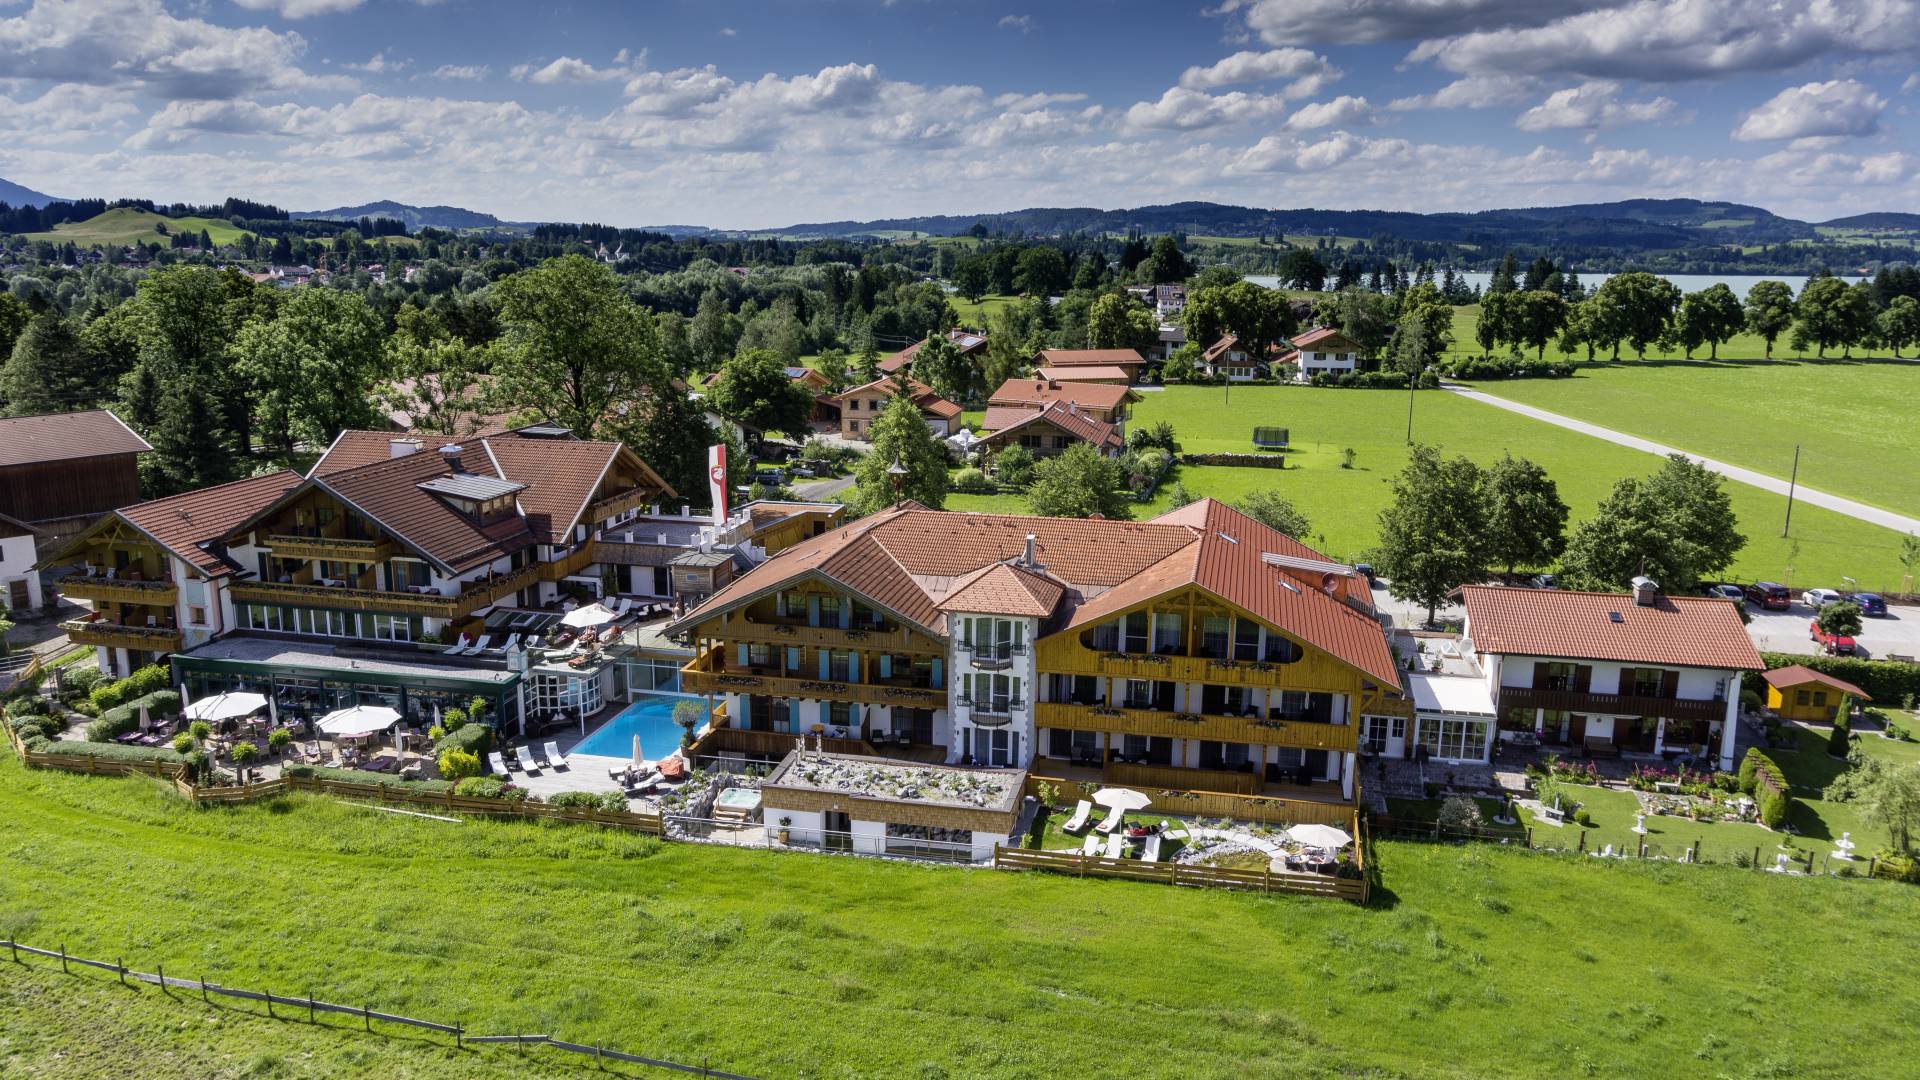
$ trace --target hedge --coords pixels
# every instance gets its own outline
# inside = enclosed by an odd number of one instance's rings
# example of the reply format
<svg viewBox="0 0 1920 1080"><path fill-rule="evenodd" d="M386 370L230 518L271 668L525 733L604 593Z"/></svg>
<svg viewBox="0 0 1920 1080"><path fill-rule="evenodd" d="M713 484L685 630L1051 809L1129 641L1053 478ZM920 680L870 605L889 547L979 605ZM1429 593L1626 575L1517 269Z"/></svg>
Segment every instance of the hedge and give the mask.
<svg viewBox="0 0 1920 1080"><path fill-rule="evenodd" d="M289 776L374 785L410 791L444 793L452 790L453 785L445 781L428 779L407 780L393 774L361 770L331 768L301 764L287 766L283 771Z"/></svg>
<svg viewBox="0 0 1920 1080"><path fill-rule="evenodd" d="M1790 786L1782 770L1772 759L1755 746L1749 749L1742 764L1741 773L1742 787L1746 787L1749 777L1753 782L1752 793L1757 801L1761 822L1769 828L1778 829L1787 822L1793 803Z"/></svg>
<svg viewBox="0 0 1920 1080"><path fill-rule="evenodd" d="M86 727L86 740L95 743L110 743L119 736L138 729L140 707L145 706L151 719L178 712L180 705L179 695L175 691L163 689L148 693L135 701L108 709Z"/></svg>
<svg viewBox="0 0 1920 1080"><path fill-rule="evenodd" d="M473 754L483 760L492 747L492 733L490 727L480 723L466 723L446 734L436 745L435 749L439 754L451 750L458 750Z"/></svg>
<svg viewBox="0 0 1920 1080"><path fill-rule="evenodd" d="M160 761L172 763L186 763L190 757L179 753L170 746L143 746L129 744L61 741L25 736L23 732L23 741L28 751L80 757L91 757L106 761Z"/></svg>
<svg viewBox="0 0 1920 1080"><path fill-rule="evenodd" d="M1179 459L1182 465L1207 466L1254 467L1281 469L1287 468L1287 461L1283 453L1268 452L1263 454L1243 453L1182 454Z"/></svg>
<svg viewBox="0 0 1920 1080"><path fill-rule="evenodd" d="M96 687L89 693L89 701L99 710L103 712L168 687L170 675L168 668L160 665L150 665L137 670L127 678Z"/></svg>
<svg viewBox="0 0 1920 1080"><path fill-rule="evenodd" d="M1760 654L1769 669L1801 665L1856 685L1872 697L1877 705L1902 708L1910 698L1920 698L1920 663L1820 655L1813 656L1797 654L1767 652ZM1758 673L1748 673L1745 687L1764 694L1764 681Z"/></svg>

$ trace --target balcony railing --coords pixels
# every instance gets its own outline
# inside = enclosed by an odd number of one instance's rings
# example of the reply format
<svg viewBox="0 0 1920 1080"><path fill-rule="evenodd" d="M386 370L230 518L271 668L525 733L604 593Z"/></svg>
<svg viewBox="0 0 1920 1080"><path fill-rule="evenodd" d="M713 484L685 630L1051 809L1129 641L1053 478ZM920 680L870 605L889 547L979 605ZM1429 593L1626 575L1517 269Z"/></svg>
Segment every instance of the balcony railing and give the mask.
<svg viewBox="0 0 1920 1080"><path fill-rule="evenodd" d="M959 646L960 651L969 654L973 667L989 670L1002 669L1011 666L1015 658L1025 656L1028 648L1024 644L1000 643L981 645L963 641Z"/></svg>
<svg viewBox="0 0 1920 1080"><path fill-rule="evenodd" d="M621 513L650 503L657 494L657 489L636 485L605 497L590 504L583 516L584 521L595 524Z"/></svg>
<svg viewBox="0 0 1920 1080"><path fill-rule="evenodd" d="M1347 692L1352 674L1330 659L1320 660L1310 655L1293 662L1196 657L1140 652L1098 652L1080 648L1071 648L1057 652L1042 650L1041 670L1050 673L1239 686L1277 687L1328 692Z"/></svg>
<svg viewBox="0 0 1920 1080"><path fill-rule="evenodd" d="M736 668L726 663L718 647L700 655L682 669L682 688L691 693L750 693L802 698L846 701L937 710L947 705L947 694L943 689L886 683L804 678L782 674L775 669Z"/></svg>
<svg viewBox="0 0 1920 1080"><path fill-rule="evenodd" d="M1692 721L1709 721L1724 720L1727 712L1727 701L1670 698L1629 694L1607 694L1567 690L1501 687L1498 696L1498 711L1503 713L1510 709L1541 709L1556 711L1656 717Z"/></svg>
<svg viewBox="0 0 1920 1080"><path fill-rule="evenodd" d="M70 599L172 607L177 597L177 588L174 582L166 580L146 581L92 574L79 574L60 579L60 591Z"/></svg>
<svg viewBox="0 0 1920 1080"><path fill-rule="evenodd" d="M733 641L776 644L790 646L835 648L884 652L905 652L943 655L946 649L936 641L915 635L903 628L846 628L806 625L804 620L794 623L734 618L717 629L714 635Z"/></svg>
<svg viewBox="0 0 1920 1080"><path fill-rule="evenodd" d="M363 563L381 562L398 552L398 547L391 540L324 536L295 533L275 533L268 536L267 541L274 557L294 559L311 559Z"/></svg>
<svg viewBox="0 0 1920 1080"><path fill-rule="evenodd" d="M300 606L316 606L335 609L413 614L434 618L453 619L486 601L471 599L466 593L457 598L430 593L420 594L281 582L254 581L232 585L228 591L236 602Z"/></svg>
<svg viewBox="0 0 1920 1080"><path fill-rule="evenodd" d="M1038 727L1252 744L1336 751L1353 751L1358 744L1355 725L1254 717L1230 716L1043 702L1037 706L1036 723Z"/></svg>
<svg viewBox="0 0 1920 1080"><path fill-rule="evenodd" d="M86 618L61 623L61 628L75 644L121 648L152 652L167 652L177 650L182 642L182 634L178 627L126 625L98 618Z"/></svg>

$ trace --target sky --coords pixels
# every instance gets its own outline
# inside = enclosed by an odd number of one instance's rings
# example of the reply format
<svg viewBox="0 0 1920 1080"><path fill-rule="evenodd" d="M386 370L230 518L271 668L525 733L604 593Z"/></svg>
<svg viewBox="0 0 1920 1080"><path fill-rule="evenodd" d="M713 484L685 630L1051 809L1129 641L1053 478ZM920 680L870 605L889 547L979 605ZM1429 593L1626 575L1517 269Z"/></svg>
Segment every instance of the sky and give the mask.
<svg viewBox="0 0 1920 1080"><path fill-rule="evenodd" d="M1127 207L1195 199L1273 208L1467 210L1644 197L1728 199L1815 221L1870 210L1920 211L1920 0L994 0L633 0L623 3L486 0L0 0L0 177L52 194L204 202L234 195L307 210L379 200L458 205L512 219L754 228L820 221L1061 206Z"/></svg>

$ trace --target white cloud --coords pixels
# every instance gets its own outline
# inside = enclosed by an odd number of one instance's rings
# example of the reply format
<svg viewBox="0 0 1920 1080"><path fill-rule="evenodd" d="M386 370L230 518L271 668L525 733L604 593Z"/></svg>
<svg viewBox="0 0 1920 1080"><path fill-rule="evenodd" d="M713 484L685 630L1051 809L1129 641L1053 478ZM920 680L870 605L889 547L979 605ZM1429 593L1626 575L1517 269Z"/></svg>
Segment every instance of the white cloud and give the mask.
<svg viewBox="0 0 1920 1080"><path fill-rule="evenodd" d="M1286 99L1279 95L1265 95L1236 91L1221 95L1212 95L1182 87L1174 87L1165 91L1158 101L1134 103L1124 115L1127 128L1136 131L1169 130L1187 131L1258 120L1276 116L1285 111Z"/></svg>
<svg viewBox="0 0 1920 1080"><path fill-rule="evenodd" d="M412 66L412 60L408 59L395 60L390 55L389 50L382 50L363 62L342 64L345 68L370 74L383 74L396 73Z"/></svg>
<svg viewBox="0 0 1920 1080"><path fill-rule="evenodd" d="M53 86L34 99L0 96L0 143L41 146L74 144L122 127L141 112L126 90L69 83Z"/></svg>
<svg viewBox="0 0 1920 1080"><path fill-rule="evenodd" d="M523 81L537 85L550 85L568 83L611 82L630 78L633 72L624 65L625 51L616 60L616 66L597 68L587 61L568 56L559 57L542 66L527 64L516 65L509 70L510 77L516 81Z"/></svg>
<svg viewBox="0 0 1920 1080"><path fill-rule="evenodd" d="M1088 95L1081 93L1056 93L1039 92L1028 94L1004 93L993 98L994 106L1013 112L1024 112L1046 108L1053 105L1077 103L1086 100Z"/></svg>
<svg viewBox="0 0 1920 1080"><path fill-rule="evenodd" d="M1515 121L1515 127L1525 131L1540 131L1570 129L1596 129L1663 119L1673 114L1677 104L1669 98L1659 97L1644 101L1623 101L1619 99L1620 84L1604 80L1595 80L1553 92L1541 103L1523 112Z"/></svg>
<svg viewBox="0 0 1920 1080"><path fill-rule="evenodd" d="M1031 33L1035 26L1035 21L1031 15L1017 15L1009 14L1001 17L996 24L999 29L1013 29L1025 33Z"/></svg>
<svg viewBox="0 0 1920 1080"><path fill-rule="evenodd" d="M1920 88L1920 73L1916 73L1908 75L1901 85L1900 93L1911 93Z"/></svg>
<svg viewBox="0 0 1920 1080"><path fill-rule="evenodd" d="M1373 107L1364 96L1342 95L1331 100L1302 106L1289 117L1284 126L1289 130L1306 130L1351 124L1372 118L1374 111Z"/></svg>
<svg viewBox="0 0 1920 1080"><path fill-rule="evenodd" d="M360 7L364 0L234 0L237 6L254 11L272 11L288 19L299 19L317 15L333 14L350 11Z"/></svg>
<svg viewBox="0 0 1920 1080"><path fill-rule="evenodd" d="M1420 43L1408 56L1412 61L1431 61L1448 70L1464 73L1561 74L1600 78L1635 78L1648 81L1676 81L1736 72L1779 70L1826 55L1867 55L1908 51L1920 46L1920 4L1909 0L1635 0L1625 5L1567 16L1539 26L1477 30Z"/></svg>
<svg viewBox="0 0 1920 1080"><path fill-rule="evenodd" d="M1395 99L1387 108L1398 111L1425 109L1467 108L1478 109L1519 103L1530 98L1537 88L1538 80L1531 77L1496 74L1465 76L1447 84L1431 94L1417 95Z"/></svg>
<svg viewBox="0 0 1920 1080"><path fill-rule="evenodd" d="M1188 67L1181 76L1178 84L1184 88L1202 90L1237 84L1263 82L1285 79L1312 81L1312 88L1288 96L1308 96L1324 85L1340 78L1341 72L1327 60L1309 50L1297 48L1283 48L1259 52L1247 50L1237 52L1210 65Z"/></svg>
<svg viewBox="0 0 1920 1080"><path fill-rule="evenodd" d="M37 0L24 13L0 20L0 78L137 86L163 98L207 99L232 97L260 90L351 90L352 78L311 76L297 66L308 45L298 33L280 33L261 27L230 28L191 18L176 18L158 0Z"/></svg>
<svg viewBox="0 0 1920 1080"><path fill-rule="evenodd" d="M484 79L492 74L492 68L488 65L453 65L449 64L440 66L432 72L432 78L454 81L476 81Z"/></svg>
<svg viewBox="0 0 1920 1080"><path fill-rule="evenodd" d="M1795 139L1829 136L1858 136L1871 134L1877 130L1879 117L1888 102L1866 85L1850 79L1810 83L1785 89L1747 114L1733 133L1733 139L1744 141Z"/></svg>
<svg viewBox="0 0 1920 1080"><path fill-rule="evenodd" d="M737 30L732 27L723 27L718 32L719 36L729 38L733 37L737 35Z"/></svg>
<svg viewBox="0 0 1920 1080"><path fill-rule="evenodd" d="M1463 25L1486 27L1529 26L1544 24L1559 16L1607 4L1607 0L1229 0L1216 11L1241 14L1249 28L1263 40L1276 45L1301 42L1352 43L1414 39L1453 32Z"/></svg>

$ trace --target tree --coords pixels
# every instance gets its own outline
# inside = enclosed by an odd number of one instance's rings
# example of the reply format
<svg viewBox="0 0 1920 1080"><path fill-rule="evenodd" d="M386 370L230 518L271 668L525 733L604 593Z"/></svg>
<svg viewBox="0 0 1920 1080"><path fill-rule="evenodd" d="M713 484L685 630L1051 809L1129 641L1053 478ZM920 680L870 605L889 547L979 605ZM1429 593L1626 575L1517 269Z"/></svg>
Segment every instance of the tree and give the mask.
<svg viewBox="0 0 1920 1080"><path fill-rule="evenodd" d="M383 326L359 294L318 288L298 289L277 319L251 321L241 332L233 350L235 372L251 386L257 424L264 441L284 459L291 458L296 441L325 445L344 429L370 427L374 419L372 386L383 364Z"/></svg>
<svg viewBox="0 0 1920 1080"><path fill-rule="evenodd" d="M583 438L596 438L613 419L615 405L629 401L645 389L645 376L661 355L654 324L629 298L624 284L611 268L580 255L567 255L513 275L495 285L503 331L493 369L501 401L567 425ZM671 392L663 384L655 392Z"/></svg>
<svg viewBox="0 0 1920 1080"><path fill-rule="evenodd" d="M697 502L708 488L707 449L723 438L709 420L702 403L673 388L670 375L662 363L646 378L650 390L634 400L611 426L610 435L624 442L682 497ZM743 476L747 465L744 453L728 452L729 471ZM736 483L731 474L728 483Z"/></svg>
<svg viewBox="0 0 1920 1080"><path fill-rule="evenodd" d="M901 499L913 500L934 510L943 507L948 487L947 454L908 392L896 392L869 429L871 449L855 468L857 504L868 514L891 506ZM888 472L897 461L906 471L896 490L895 477Z"/></svg>
<svg viewBox="0 0 1920 1080"><path fill-rule="evenodd" d="M1517 274L1517 260L1514 252L1510 249L1505 252L1501 261L1491 275L1487 289L1487 295L1498 295L1518 291Z"/></svg>
<svg viewBox="0 0 1920 1080"><path fill-rule="evenodd" d="M9 292L0 291L0 357L9 357L19 336L23 333L34 316L27 304Z"/></svg>
<svg viewBox="0 0 1920 1080"><path fill-rule="evenodd" d="M1291 247L1276 266L1276 276L1289 287L1302 290L1318 292L1325 288L1328 269L1317 253L1310 248Z"/></svg>
<svg viewBox="0 0 1920 1080"><path fill-rule="evenodd" d="M1920 341L1920 301L1911 296L1901 295L1893 298L1879 316L1877 322L1880 340L1892 351L1894 357L1898 359L1902 348Z"/></svg>
<svg viewBox="0 0 1920 1080"><path fill-rule="evenodd" d="M1638 358L1644 360L1647 347L1665 337L1682 295L1678 288L1663 278L1644 272L1631 272L1610 277L1596 292L1596 297L1606 297L1605 311L1618 322L1611 328L1619 331L1618 337L1634 349Z"/></svg>
<svg viewBox="0 0 1920 1080"><path fill-rule="evenodd" d="M1535 290L1515 293L1508 298L1511 306L1508 316L1511 336L1515 343L1535 347L1537 357L1543 359L1545 346L1564 326L1568 317L1566 301L1555 292Z"/></svg>
<svg viewBox="0 0 1920 1080"><path fill-rule="evenodd" d="M1084 518L1099 515L1112 520L1131 519L1130 497L1123 489L1127 479L1120 463L1114 459L1101 456L1089 443L1077 442L1064 452L1036 463L1026 494L1031 512L1042 516Z"/></svg>
<svg viewBox="0 0 1920 1080"><path fill-rule="evenodd" d="M826 348L818 356L815 363L815 370L828 381L828 391L836 393L848 387L849 363L847 355L843 350L836 348Z"/></svg>
<svg viewBox="0 0 1920 1080"><path fill-rule="evenodd" d="M1239 511L1290 538L1299 539L1310 531L1309 518L1289 500L1272 490L1256 490L1232 504Z"/></svg>
<svg viewBox="0 0 1920 1080"><path fill-rule="evenodd" d="M1795 303L1790 287L1779 281L1766 280L1757 282L1749 289L1744 306L1745 328L1765 341L1765 358L1771 359L1774 344L1778 336L1793 324L1795 317Z"/></svg>
<svg viewBox="0 0 1920 1080"><path fill-rule="evenodd" d="M377 393L384 407L407 414L416 430L451 436L468 435L478 429L480 420L476 401L482 350L449 336L420 339L398 331L387 340L385 365L389 381L382 385Z"/></svg>
<svg viewBox="0 0 1920 1080"><path fill-rule="evenodd" d="M1183 382L1193 378L1203 354L1202 348L1190 340L1172 353L1161 366L1160 377L1164 382Z"/></svg>
<svg viewBox="0 0 1920 1080"><path fill-rule="evenodd" d="M142 487L156 495L169 495L226 482L242 475L237 466L243 461L206 434L220 430L217 412L207 391L196 382L183 382L161 388L156 420L147 437L155 452L142 458Z"/></svg>
<svg viewBox="0 0 1920 1080"><path fill-rule="evenodd" d="M1524 458L1514 458L1509 452L1485 472L1485 487L1487 502L1487 558L1493 564L1502 565L1510 576L1517 567L1546 567L1559 557L1566 545L1564 531L1570 510L1558 494L1557 486L1542 467Z"/></svg>
<svg viewBox="0 0 1920 1080"><path fill-rule="evenodd" d="M734 353L742 331L740 319L729 310L726 298L718 288L709 288L701 297L695 314L688 327L688 338L695 366L708 370L716 368Z"/></svg>
<svg viewBox="0 0 1920 1080"><path fill-rule="evenodd" d="M1016 263L1015 284L1020 291L1036 296L1049 296L1065 291L1069 279L1066 256L1057 248L1042 245L1025 248L1021 252Z"/></svg>
<svg viewBox="0 0 1920 1080"><path fill-rule="evenodd" d="M1369 558L1381 576L1388 578L1391 596L1426 606L1429 624L1450 592L1460 585L1481 580L1487 575L1487 518L1481 470L1464 456L1444 460L1435 447L1416 443L1410 450L1410 460L1393 483L1394 502L1379 513L1380 541Z"/></svg>
<svg viewBox="0 0 1920 1080"><path fill-rule="evenodd" d="M913 375L943 397L960 402L975 400L979 390L979 370L971 359L963 354L943 332L928 337L914 354L912 366Z"/></svg>
<svg viewBox="0 0 1920 1080"><path fill-rule="evenodd" d="M707 403L722 416L759 431L776 431L792 434L805 432L813 410L813 397L803 385L788 376L782 357L768 350L747 349L726 361L721 370L719 379L706 395Z"/></svg>
<svg viewBox="0 0 1920 1080"><path fill-rule="evenodd" d="M1031 482L1036 462L1034 457L1028 449L1016 443L1010 443L994 455L993 462L996 479L1002 483L1017 488L1023 488Z"/></svg>
<svg viewBox="0 0 1920 1080"><path fill-rule="evenodd" d="M1158 321L1153 311L1124 293L1108 293L1096 299L1089 310L1087 324L1087 347L1091 349L1129 348L1142 351L1152 348L1158 341Z"/></svg>
<svg viewBox="0 0 1920 1080"><path fill-rule="evenodd" d="M5 412L12 415L28 415L69 411L94 405L96 392L91 375L94 361L70 322L51 310L34 318L17 338L10 357L0 361L0 401L5 403Z"/></svg>
<svg viewBox="0 0 1920 1080"><path fill-rule="evenodd" d="M1501 341L1511 336L1508 327L1514 293L1510 290L1497 292L1490 290L1482 299L1475 329L1475 339L1484 354L1490 354Z"/></svg>
<svg viewBox="0 0 1920 1080"><path fill-rule="evenodd" d="M1367 357L1377 356L1390 342L1396 327L1392 300L1376 292L1357 287L1350 287L1316 300L1314 312L1315 320L1321 325L1335 328L1362 347Z"/></svg>
<svg viewBox="0 0 1920 1080"><path fill-rule="evenodd" d="M1858 604L1847 600L1826 605L1816 614L1815 623L1823 633L1834 636L1854 636L1863 632L1862 611Z"/></svg>
<svg viewBox="0 0 1920 1080"><path fill-rule="evenodd" d="M1454 309L1431 282L1423 282L1407 290L1399 299L1400 313L1391 350L1396 368L1414 376L1436 362L1452 347Z"/></svg>
<svg viewBox="0 0 1920 1080"><path fill-rule="evenodd" d="M1745 313L1739 300L1728 285L1717 283L1704 290L1688 296L1682 302L1683 312L1689 301L1695 308L1695 318L1710 348L1710 358L1717 360L1717 346L1731 340L1745 325Z"/></svg>
<svg viewBox="0 0 1920 1080"><path fill-rule="evenodd" d="M1676 453L1658 472L1644 479L1625 478L1618 481L1595 515L1575 528L1562 559L1563 577L1579 586L1605 590L1623 588L1635 575L1649 575L1672 593L1691 592L1701 580L1725 569L1744 545L1722 477Z"/></svg>
<svg viewBox="0 0 1920 1080"><path fill-rule="evenodd" d="M1875 304L1872 283L1862 279L1846 289L1845 293L1838 297L1835 312L1844 358L1850 358L1851 350L1855 345L1870 346L1876 334Z"/></svg>
<svg viewBox="0 0 1920 1080"><path fill-rule="evenodd" d="M1910 764L1901 767L1884 769L1869 784L1858 800L1861 816L1867 823L1887 830L1893 850L1905 854L1913 849L1913 833L1920 828L1920 765Z"/></svg>
<svg viewBox="0 0 1920 1080"><path fill-rule="evenodd" d="M1149 283L1168 283L1183 282L1192 274L1192 267L1183 253L1177 240L1171 235L1162 235L1155 240L1150 255L1140 267L1139 280Z"/></svg>
<svg viewBox="0 0 1920 1080"><path fill-rule="evenodd" d="M950 279L957 293L972 303L977 303L986 293L991 281L991 274L989 261L977 254L971 254L959 260Z"/></svg>
<svg viewBox="0 0 1920 1080"><path fill-rule="evenodd" d="M1843 281L1830 276L1814 277L1805 285L1795 306L1794 335L1817 348L1815 354L1823 359L1826 348L1843 343L1848 333L1849 289Z"/></svg>
<svg viewBox="0 0 1920 1080"><path fill-rule="evenodd" d="M1273 345L1291 335L1298 325L1285 293L1242 280L1226 286L1212 286L1191 290L1182 317L1189 342L1204 349L1231 332L1252 355L1261 356Z"/></svg>

